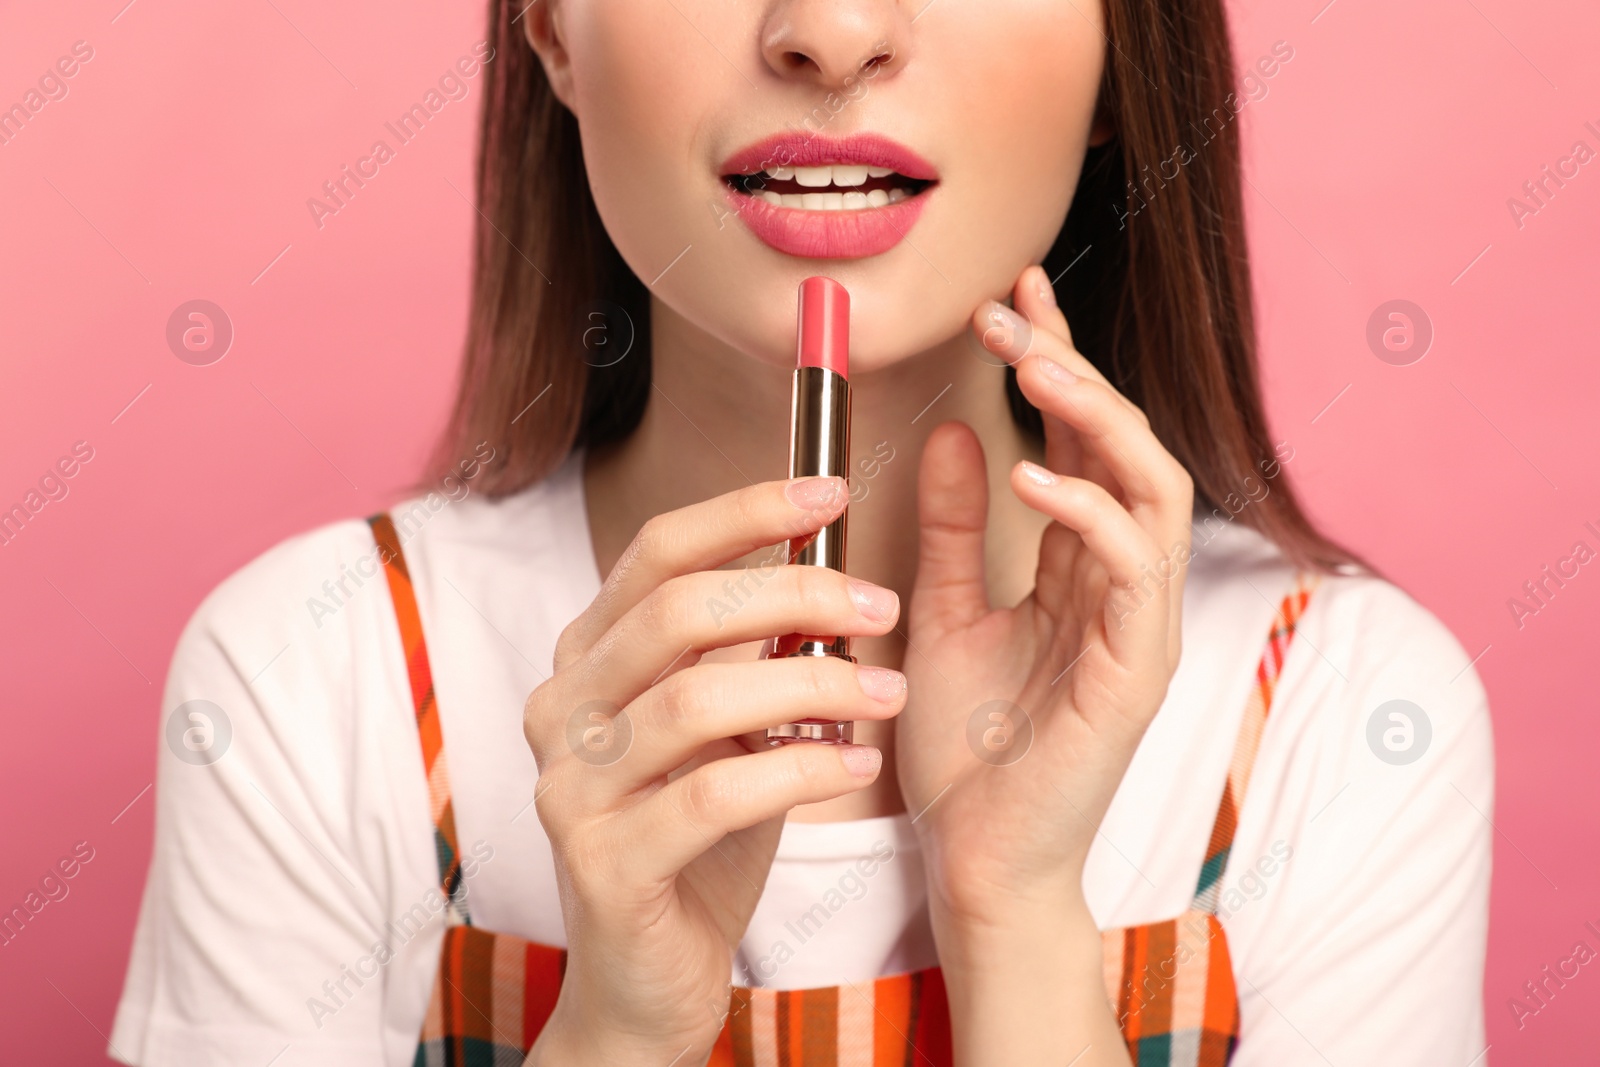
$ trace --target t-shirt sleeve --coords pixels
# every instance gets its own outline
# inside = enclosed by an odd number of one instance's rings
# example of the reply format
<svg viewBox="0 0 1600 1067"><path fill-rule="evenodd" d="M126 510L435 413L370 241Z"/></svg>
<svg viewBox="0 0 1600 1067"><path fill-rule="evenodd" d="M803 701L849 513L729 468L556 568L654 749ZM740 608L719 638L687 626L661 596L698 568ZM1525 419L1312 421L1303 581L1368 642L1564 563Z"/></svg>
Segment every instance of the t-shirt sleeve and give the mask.
<svg viewBox="0 0 1600 1067"><path fill-rule="evenodd" d="M357 634L369 634L388 609L387 591L374 584L357 591L326 619L307 607L325 576L339 577L343 542L359 545L359 533L334 527L278 547L222 584L199 608L176 645L161 708L154 850L123 994L107 1053L115 1059L142 1067L339 1065L349 1067L409 1062L421 1009L417 989L397 990L409 1009L396 1012L396 988L418 969L396 965L416 953L437 953L439 920L400 936L391 921L408 895L426 902L426 811L420 763L399 737L363 724L356 697L368 661L382 661L389 648L364 648ZM378 699L407 697L385 692L380 662L364 682ZM416 777L416 790L399 787L395 767ZM425 832L408 833L407 819Z"/></svg>
<svg viewBox="0 0 1600 1067"><path fill-rule="evenodd" d="M1480 1067L1487 1063L1482 1000L1493 819L1493 749L1486 696L1467 654L1440 623L1397 589L1372 578L1334 578L1315 595L1285 665L1224 879L1219 912L1233 948L1243 1029L1235 1067L1458 1065Z"/></svg>

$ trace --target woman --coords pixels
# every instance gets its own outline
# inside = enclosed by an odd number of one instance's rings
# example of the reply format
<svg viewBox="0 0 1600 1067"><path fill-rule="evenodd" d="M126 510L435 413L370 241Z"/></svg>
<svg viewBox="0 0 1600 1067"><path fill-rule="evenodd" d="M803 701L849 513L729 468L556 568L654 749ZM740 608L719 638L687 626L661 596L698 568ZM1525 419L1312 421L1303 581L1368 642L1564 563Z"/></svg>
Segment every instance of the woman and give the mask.
<svg viewBox="0 0 1600 1067"><path fill-rule="evenodd" d="M1255 374L1231 55L1215 0L937 2L497 0L491 4L472 325L461 389L429 491L368 522L342 522L280 544L223 584L198 611L178 646L163 707L227 720L232 742L211 762L162 757L156 853L112 1046L130 1064L539 1063L1480 1064L1492 757L1485 697L1460 648L1428 613L1317 533L1288 489L1294 430L1268 436ZM783 478L797 285L820 273L851 291L856 454L849 481ZM850 575L766 564L768 547L824 526L850 506ZM849 635L858 661L761 658L765 638L791 632ZM855 745L764 745L765 728L808 716L856 721Z"/></svg>

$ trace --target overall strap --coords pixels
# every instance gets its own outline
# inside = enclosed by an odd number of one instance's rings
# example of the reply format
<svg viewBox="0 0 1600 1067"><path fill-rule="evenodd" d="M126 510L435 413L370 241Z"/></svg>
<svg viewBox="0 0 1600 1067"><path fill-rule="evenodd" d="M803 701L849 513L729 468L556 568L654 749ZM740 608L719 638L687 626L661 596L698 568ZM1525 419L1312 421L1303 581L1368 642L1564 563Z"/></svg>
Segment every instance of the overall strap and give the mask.
<svg viewBox="0 0 1600 1067"><path fill-rule="evenodd" d="M386 575L407 667L428 787L440 884L455 923L471 925L465 901L447 761L444 752L441 725L428 654L413 586L396 529L388 513L378 513L368 518Z"/></svg>
<svg viewBox="0 0 1600 1067"><path fill-rule="evenodd" d="M1262 735L1271 707L1275 689L1296 630L1319 579L1315 574L1302 572L1296 576L1294 588L1284 597L1277 611L1256 671L1255 683L1247 703L1191 908L1213 914L1217 911L1221 879L1226 868L1238 821Z"/></svg>

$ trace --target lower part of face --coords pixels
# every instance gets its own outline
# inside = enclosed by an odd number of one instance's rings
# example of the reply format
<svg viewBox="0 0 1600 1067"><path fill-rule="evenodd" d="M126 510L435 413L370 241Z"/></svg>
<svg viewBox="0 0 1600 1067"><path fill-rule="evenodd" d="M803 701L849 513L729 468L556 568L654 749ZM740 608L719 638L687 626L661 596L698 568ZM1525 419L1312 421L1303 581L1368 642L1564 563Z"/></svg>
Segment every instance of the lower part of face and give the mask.
<svg viewBox="0 0 1600 1067"><path fill-rule="evenodd" d="M911 357L958 336L981 300L1006 294L1021 269L1045 255L1065 218L1087 146L1105 58L1100 5L1084 0L779 0L735 4L720 0L556 0L573 69L574 97L591 188L604 224L625 260L671 314L727 346L780 366L792 366L798 285L813 274L834 277L851 291L852 363L857 374ZM879 161L907 150L915 180L896 172L858 184L864 142ZM783 171L783 158L755 159L777 136L787 157L812 161L808 173ZM812 186L830 154L850 156ZM893 57L853 71L873 55ZM906 211L906 193L920 210Z"/></svg>

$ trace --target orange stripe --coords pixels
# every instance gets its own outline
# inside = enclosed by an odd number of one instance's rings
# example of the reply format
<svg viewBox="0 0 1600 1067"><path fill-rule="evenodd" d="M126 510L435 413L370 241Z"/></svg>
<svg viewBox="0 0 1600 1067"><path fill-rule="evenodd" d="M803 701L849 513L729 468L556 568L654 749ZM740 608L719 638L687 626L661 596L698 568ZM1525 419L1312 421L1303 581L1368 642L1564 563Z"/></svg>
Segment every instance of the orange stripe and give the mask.
<svg viewBox="0 0 1600 1067"><path fill-rule="evenodd" d="M905 1057L906 1027L910 1012L911 982L909 974L877 979L874 985L874 1067L901 1067Z"/></svg>
<svg viewBox="0 0 1600 1067"><path fill-rule="evenodd" d="M1171 1032L1173 1025L1173 997L1178 965L1175 923L1164 922L1151 925L1148 929L1150 964L1152 969L1150 986L1151 992L1147 1018L1141 1022L1148 1032L1160 1033Z"/></svg>
<svg viewBox="0 0 1600 1067"><path fill-rule="evenodd" d="M1207 1030L1238 1034L1239 1014L1237 992L1227 940L1218 921L1212 915L1211 922L1217 926L1216 936L1210 942L1211 950L1208 962L1207 991L1205 1002L1204 1025Z"/></svg>
<svg viewBox="0 0 1600 1067"><path fill-rule="evenodd" d="M838 986L807 990L795 995L800 1004L800 1063L805 1067L836 1067L838 1055L838 1004L840 993Z"/></svg>

